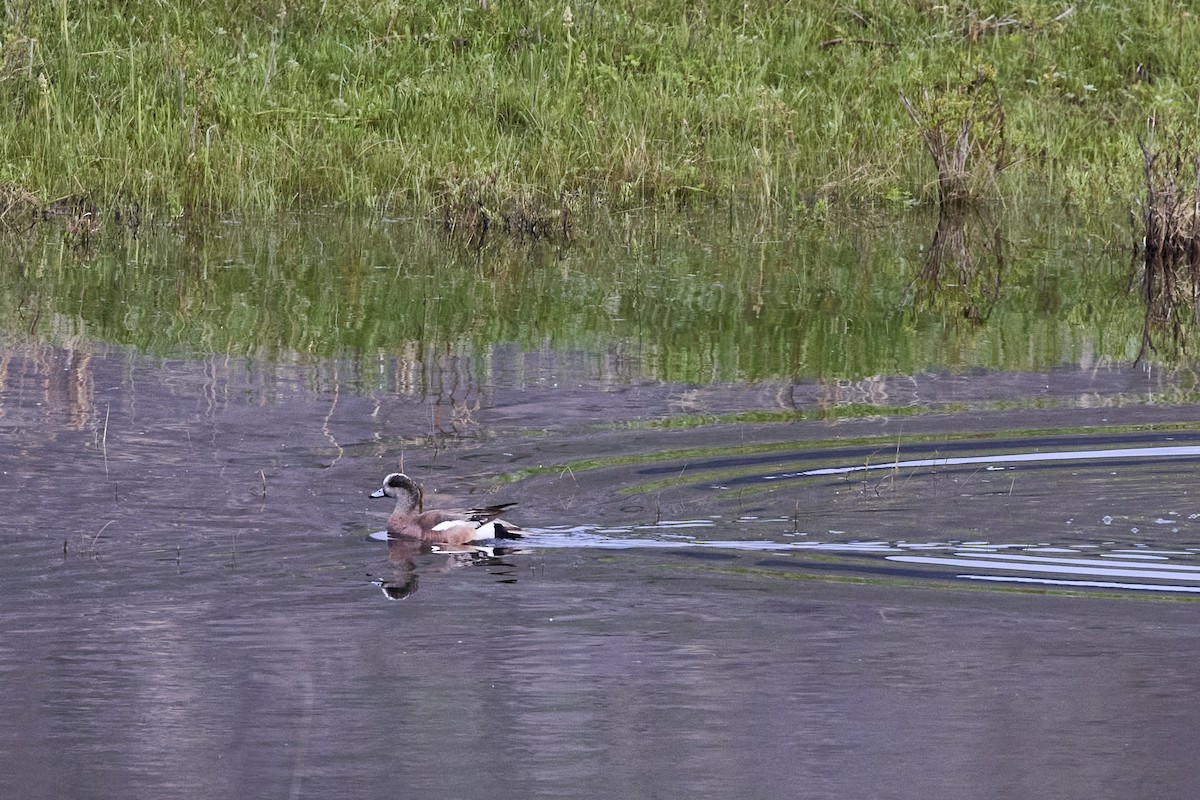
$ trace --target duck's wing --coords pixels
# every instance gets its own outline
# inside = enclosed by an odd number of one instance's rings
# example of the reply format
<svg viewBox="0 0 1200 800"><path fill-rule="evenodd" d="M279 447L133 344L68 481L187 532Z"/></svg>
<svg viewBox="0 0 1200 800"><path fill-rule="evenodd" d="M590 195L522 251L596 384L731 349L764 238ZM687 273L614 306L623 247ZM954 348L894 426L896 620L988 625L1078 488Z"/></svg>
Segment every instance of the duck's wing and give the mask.
<svg viewBox="0 0 1200 800"><path fill-rule="evenodd" d="M465 535L473 539L505 538L510 539L521 538L519 527L497 519L503 512L517 504L508 503L485 507L463 510L436 509L424 512L414 520L421 529L445 536Z"/></svg>
<svg viewBox="0 0 1200 800"><path fill-rule="evenodd" d="M433 526L430 532L436 539L448 542L465 543L473 541L496 539L518 539L523 538L522 532L514 526L505 524L498 520L483 522L455 518L448 519Z"/></svg>

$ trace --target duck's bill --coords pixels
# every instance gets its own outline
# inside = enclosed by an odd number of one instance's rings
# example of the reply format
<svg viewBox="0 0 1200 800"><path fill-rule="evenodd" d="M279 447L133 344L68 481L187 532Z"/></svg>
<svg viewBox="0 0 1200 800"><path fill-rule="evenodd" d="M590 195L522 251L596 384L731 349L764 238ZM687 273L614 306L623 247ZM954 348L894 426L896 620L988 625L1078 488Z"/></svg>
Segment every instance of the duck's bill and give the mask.
<svg viewBox="0 0 1200 800"><path fill-rule="evenodd" d="M374 498L380 498L385 497L385 492L383 488L381 488L369 494L369 497Z"/></svg>

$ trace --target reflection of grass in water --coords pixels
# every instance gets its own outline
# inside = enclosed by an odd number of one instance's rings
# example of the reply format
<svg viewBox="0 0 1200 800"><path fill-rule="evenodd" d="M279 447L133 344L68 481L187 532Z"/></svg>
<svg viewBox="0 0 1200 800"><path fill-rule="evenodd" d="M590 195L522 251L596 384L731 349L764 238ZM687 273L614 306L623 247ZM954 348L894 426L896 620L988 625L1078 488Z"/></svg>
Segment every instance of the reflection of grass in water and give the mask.
<svg viewBox="0 0 1200 800"><path fill-rule="evenodd" d="M1041 437L1077 436L1103 441L1106 436L1135 433L1200 432L1200 423L1180 422L1163 424L1037 429L979 433L948 433L909 435L901 437L866 437L813 441L787 441L753 444L740 443L702 448L687 448L575 460L560 464L524 468L505 473L497 479L497 484L513 484L539 476L568 473L581 473L633 466L679 464L680 472L665 478L624 485L616 493L623 495L640 495L703 482L719 483L726 480L763 475L763 464L701 470L689 464L694 461L788 453L788 458L772 464L770 472L798 471L873 463L881 464L918 457L902 451L921 445L945 445L964 442L976 443L982 448L992 441L1003 440L1007 446L987 452L996 456L1022 452L1021 443L1007 444L1013 440L1032 440ZM753 487L741 487L720 497L747 496L771 491L781 486L814 481L827 481L838 476L823 475L788 478ZM805 461L802 469L788 469L788 463L810 458L830 449L860 449L877 454L878 458L848 462L845 455ZM850 473L845 477L851 480L863 477L857 473ZM925 458L945 457L934 452L920 457ZM881 480L888 474L877 471L875 475Z"/></svg>
<svg viewBox="0 0 1200 800"><path fill-rule="evenodd" d="M1075 407L1075 402L1066 398L1029 398L1020 400L1001 400L972 403L959 402L933 405L886 406L882 405L854 404L805 410L783 410L777 411L759 410L721 414L684 414L653 420L637 420L615 423L608 427L616 429L689 429L721 424L783 423L805 421L829 421L881 417L910 417L933 413L950 414L978 411L1048 410ZM1200 392L1181 389L1171 400L1175 403L1191 403L1200 401Z"/></svg>
<svg viewBox="0 0 1200 800"><path fill-rule="evenodd" d="M1094 264L1082 269L1076 235L1106 236L1095 229L1010 255L1004 293L989 316L986 331L951 314L904 304L912 280L905 261L928 245L928 221L912 216L847 221L835 231L790 226L780 218L765 242L752 227L714 226L713 217L613 220L605 237L563 249L536 246L447 255L444 240L426 227L328 215L286 218L217 229L143 230L137 239L107 239L85 254L73 249L49 226L20 239L20 259L28 267L0 274L0 329L38 340L74 344L90 337L160 355L234 355L288 362L312 359L313 382L329 382L317 359L342 358L354 366L336 378L354 389L394 388L406 394L423 392L446 374L448 362L475 386L524 377L497 371L496 348L535 354L548 367L586 353L595 384L624 387L644 378L697 385L767 381L783 377L852 384L814 419L875 413L870 400L890 386L861 376L902 376L932 369L1038 370L1085 358L1101 363L1123 359L1129 334L1142 326L1136 298L1126 295L1123 267L1098 276ZM1014 239L1045 239L1029 219L1013 219L1007 230Z"/></svg>
<svg viewBox="0 0 1200 800"><path fill-rule="evenodd" d="M684 473L672 478L667 478L624 487L618 490L616 494L627 495L635 495L657 492L676 487L704 483L720 484L727 481L750 477L762 477L764 470L760 464L733 469L701 471L689 469ZM806 483L823 482L840 479L844 480L845 476L820 475L779 479L760 486L741 486L734 490L723 490L714 496L720 498L737 498L769 492L785 486L792 487ZM785 463L776 463L771 471L788 471ZM805 464L804 469L818 469L817 462ZM880 463L887 463L887 459L883 459ZM842 464L844 461L828 463ZM881 480L885 477L880 475Z"/></svg>
<svg viewBox="0 0 1200 800"><path fill-rule="evenodd" d="M656 420L638 420L616 423L608 427L619 429L681 429L696 428L719 424L742 423L782 423L804 421L827 421L845 419L857 419L887 416L897 417L914 416L935 411L942 413L954 413L968 410L969 406L959 403L950 403L934 407L928 406L886 406L855 403L850 404L809 409L769 410L757 410L719 414L692 414L678 415Z"/></svg>
<svg viewBox="0 0 1200 800"><path fill-rule="evenodd" d="M976 593L1081 598L1101 600L1133 600L1163 603L1200 603L1200 597L1160 592L1130 590L1126 592L1098 589L1073 589L1066 587L1028 587L958 581L950 577L932 574L926 581L909 577L869 577L808 573L802 571L803 564L798 563L796 571L761 567L718 566L710 563L700 564L661 563L659 567L675 570L763 578L774 580L836 584Z"/></svg>
<svg viewBox="0 0 1200 800"><path fill-rule="evenodd" d="M690 448L650 453L580 459L563 464L524 468L505 473L499 480L503 484L517 483L535 476L571 472L584 472L616 467L641 465L684 460L692 458L707 458L734 455L747 455L785 450L794 450L806 447L821 447L820 443L781 442L755 445L742 444L724 447L700 448Z"/></svg>

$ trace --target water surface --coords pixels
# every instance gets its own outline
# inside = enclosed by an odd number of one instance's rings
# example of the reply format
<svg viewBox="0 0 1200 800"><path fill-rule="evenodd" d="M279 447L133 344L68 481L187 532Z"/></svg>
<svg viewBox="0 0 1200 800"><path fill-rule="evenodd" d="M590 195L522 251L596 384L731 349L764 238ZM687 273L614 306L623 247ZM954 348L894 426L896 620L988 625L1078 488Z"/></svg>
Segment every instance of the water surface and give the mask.
<svg viewBox="0 0 1200 800"><path fill-rule="evenodd" d="M32 250L4 274L6 329L0 345L0 677L0 795L18 797L472 796L507 797L1107 797L1192 795L1190 692L1200 674L1193 594L1200 586L1200 510L1192 494L1200 444L1194 392L1184 373L1118 359L1105 342L1137 343L1141 324L1129 309L1050 320L1044 309L1093 302L1046 277L1053 243L1004 256L1032 266L986 321L895 303L882 254L858 276L875 275L875 294L830 285L817 305L782 300L768 329L747 299L745 265L764 264L786 285L785 254L808 253L794 243L737 256L718 303L694 253L630 242L615 285L573 253L523 267L548 292L557 284L561 322L544 308L459 323L429 298L434 265L384 253L360 236L361 251L334 242L295 258L259 257L253 247L214 270L213 241L114 257L71 255L56 269ZM429 504L513 501L528 538L507 550L445 553L379 540L387 511L366 495L397 467L422 479ZM697 302L634 315L632 274L664 281L668 263ZM447 277L444 296L481 302L503 289L486 257ZM808 359L821 325L840 320L845 345ZM317 291L315 279L339 260L352 262ZM821 244L851 257L854 241ZM892 249L921 262L920 244Z"/></svg>

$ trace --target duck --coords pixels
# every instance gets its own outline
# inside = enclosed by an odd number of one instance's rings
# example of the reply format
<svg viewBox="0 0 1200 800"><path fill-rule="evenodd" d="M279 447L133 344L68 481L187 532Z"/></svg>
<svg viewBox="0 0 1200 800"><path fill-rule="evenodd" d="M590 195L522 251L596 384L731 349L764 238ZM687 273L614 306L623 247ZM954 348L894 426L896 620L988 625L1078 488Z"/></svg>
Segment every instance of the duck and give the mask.
<svg viewBox="0 0 1200 800"><path fill-rule="evenodd" d="M522 538L519 528L498 518L517 503L506 503L463 510L440 509L421 511L421 491L415 481L404 473L397 472L386 475L381 488L371 493L370 498L395 498L396 505L387 522L387 533L392 536L445 545L462 545L481 540Z"/></svg>

